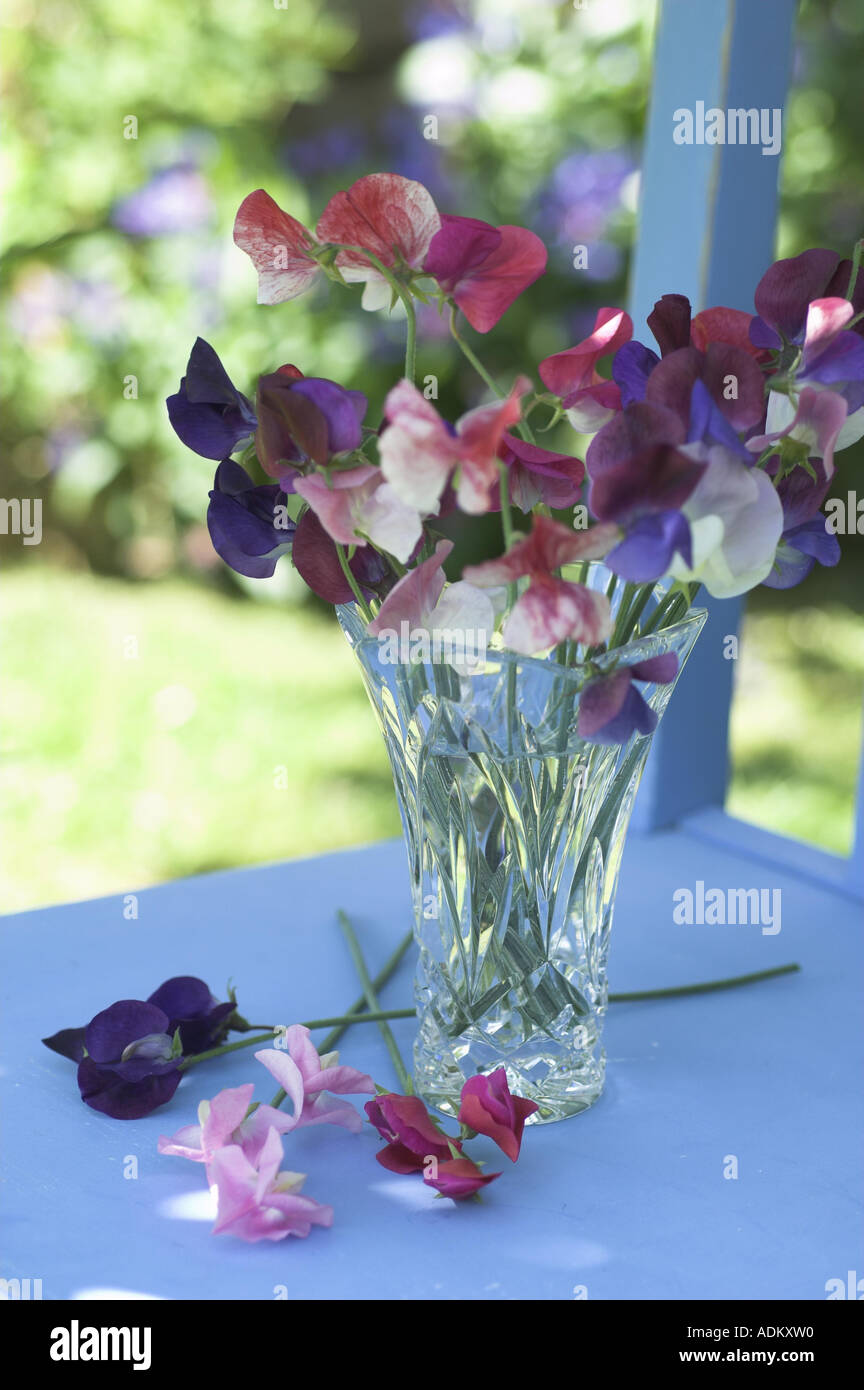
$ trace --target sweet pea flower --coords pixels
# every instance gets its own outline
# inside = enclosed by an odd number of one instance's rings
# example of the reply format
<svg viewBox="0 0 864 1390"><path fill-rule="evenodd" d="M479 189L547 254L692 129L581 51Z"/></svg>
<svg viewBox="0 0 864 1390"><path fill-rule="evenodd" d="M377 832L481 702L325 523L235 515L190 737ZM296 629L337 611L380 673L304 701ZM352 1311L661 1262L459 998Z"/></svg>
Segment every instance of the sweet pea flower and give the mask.
<svg viewBox="0 0 864 1390"><path fill-rule="evenodd" d="M389 392L384 406L388 425L380 437L379 451L382 473L403 501L423 515L435 514L450 477L458 469L456 492L459 507L468 513L481 514L488 511L490 492L498 478L498 454L507 428L520 420L520 398L530 387L530 380L520 376L507 399L466 412L452 430L413 383L404 378Z"/></svg>
<svg viewBox="0 0 864 1390"><path fill-rule="evenodd" d="M248 1112L254 1090L254 1083L247 1083L239 1087L222 1090L211 1100L201 1100L198 1109L198 1124L183 1126L172 1136L159 1136L157 1147L160 1154L181 1157L210 1166L218 1150L230 1145L239 1146L249 1161L255 1164L272 1129L284 1134L295 1127L293 1116L269 1105L259 1104L250 1116Z"/></svg>
<svg viewBox="0 0 864 1390"><path fill-rule="evenodd" d="M207 525L214 548L223 560L238 573L254 578L271 577L279 557L291 548L296 525L286 512L286 496L279 484L256 485L243 467L231 458L225 458L217 468L207 514Z"/></svg>
<svg viewBox="0 0 864 1390"><path fill-rule="evenodd" d="M618 545L607 554L608 567L632 582L652 582L667 573L674 556L679 553L688 564L692 560L690 524L682 509L706 470L703 462L691 456L687 449L660 441L683 433L683 427L672 411L638 402L601 430L588 452L588 467L593 471L588 506L599 522L616 524L625 531Z"/></svg>
<svg viewBox="0 0 864 1390"><path fill-rule="evenodd" d="M422 523L419 513L403 501L391 484L387 483L379 466L368 465L334 472L328 478L321 473L313 473L295 482L294 489L311 507L332 539L339 544L365 546L370 541L403 563L408 561L422 535Z"/></svg>
<svg viewBox="0 0 864 1390"><path fill-rule="evenodd" d="M754 346L750 339L749 331L753 316L747 312L719 306L703 310L693 317L688 297L678 294L665 294L655 303L653 311L646 320L660 348L662 357L681 348L692 346L704 352L713 342L738 347L757 359L763 356L762 351Z"/></svg>
<svg viewBox="0 0 864 1390"><path fill-rule="evenodd" d="M370 1123L387 1142L386 1147L376 1153L376 1160L389 1171L404 1174L423 1171L430 1158L437 1159L439 1169L453 1157L452 1147L461 1152L461 1144L444 1136L429 1115L425 1105L419 1097L387 1093L367 1102L364 1107Z"/></svg>
<svg viewBox="0 0 864 1390"><path fill-rule="evenodd" d="M482 333L490 331L518 296L544 272L547 260L546 249L540 238L527 229L507 225L496 228L478 219L442 215L440 228L432 239L423 268L455 302L475 330Z"/></svg>
<svg viewBox="0 0 864 1390"><path fill-rule="evenodd" d="M273 305L295 298L309 288L321 270L315 255L317 249L309 232L293 217L281 210L270 195L260 188L245 198L237 213L233 236L235 244L249 255L258 274L258 304Z"/></svg>
<svg viewBox="0 0 864 1390"><path fill-rule="evenodd" d="M644 736L651 734L657 726L658 717L634 685L634 680L655 684L670 684L677 676L679 665L676 653L664 653L653 658L619 667L588 682L581 692L577 728L578 735L587 742L609 746L626 743L634 733Z"/></svg>
<svg viewBox="0 0 864 1390"><path fill-rule="evenodd" d="M339 1064L337 1052L320 1057L311 1040L309 1028L296 1024L287 1028L284 1035L284 1050L272 1048L256 1052L254 1057L265 1066L293 1103L292 1129L318 1123L333 1123L357 1133L362 1127L361 1118L353 1106L346 1102L335 1100L328 1093L345 1094L374 1093L375 1085L371 1078L353 1068Z"/></svg>
<svg viewBox="0 0 864 1390"><path fill-rule="evenodd" d="M755 436L747 441L746 447L753 455L759 455L770 445L788 439L802 446L804 455L820 458L824 463L826 476L829 480L834 471L833 455L839 436L847 417L847 407L842 397L832 392L806 387L801 391L793 417L784 427L771 429L767 434ZM788 414L788 398L773 392L769 398L768 419L776 418L777 405L783 414Z"/></svg>
<svg viewBox="0 0 864 1390"><path fill-rule="evenodd" d="M334 456L358 449L362 441L362 424L368 405L365 393L347 389L326 378L304 377L295 366L288 365L259 378L256 398L258 425L255 436L256 453L266 473L279 479L286 491L293 491L298 470L295 465L313 463L323 468Z"/></svg>
<svg viewBox="0 0 864 1390"><path fill-rule="evenodd" d="M193 346L178 392L167 398L166 403L170 423L183 443L199 455L218 461L230 455L240 440L249 436L256 427L256 416L250 401L233 386L214 348L199 336Z"/></svg>
<svg viewBox="0 0 864 1390"><path fill-rule="evenodd" d="M770 573L783 527L782 505L769 476L761 469L749 467L722 445L706 446L686 444L681 452L702 458L706 465L697 485L680 508L690 525L692 551L689 561L678 552L673 558L668 572L682 582L701 581L713 597L726 598L742 594L762 582Z"/></svg>
<svg viewBox="0 0 864 1390"><path fill-rule="evenodd" d="M217 1195L218 1209L213 1234L230 1234L247 1241L279 1240L289 1236L307 1237L313 1225L331 1227L333 1219L333 1209L299 1194L306 1175L278 1170L284 1154L278 1131L271 1129L255 1163L236 1145L223 1146L214 1154L209 1174Z"/></svg>
<svg viewBox="0 0 864 1390"><path fill-rule="evenodd" d="M361 178L346 191L338 192L328 203L317 224L316 233L319 242L361 248L339 251L335 263L346 282L365 284L361 307L371 310L386 307L390 300L391 288L387 281L361 252L368 249L387 268L420 270L434 237L441 227L441 219L430 193L418 182L392 173L376 173Z"/></svg>
<svg viewBox="0 0 864 1390"><path fill-rule="evenodd" d="M143 1001L122 999L96 1015L85 1028L77 1050L80 1054L77 1078L82 1100L93 1109L116 1119L138 1119L170 1100L180 1082L180 1054L175 1052L173 1037L168 1033L169 1019L162 1009ZM49 1046L57 1040L46 1040Z"/></svg>
<svg viewBox="0 0 864 1390"><path fill-rule="evenodd" d="M666 407L677 413L685 427L689 427L694 384L699 380L703 383L718 409L735 431L749 430L761 423L765 412L763 375L753 356L744 349L726 343L710 343L705 352L693 347L679 348L669 353L652 370L646 384L645 399L650 403Z"/></svg>
<svg viewBox="0 0 864 1390"><path fill-rule="evenodd" d="M228 1020L235 1010L235 1002L221 1002L213 996L205 982L195 977L180 976L171 978L163 983L149 997L147 1002L161 1009L167 1014L169 1021L166 1031L172 1035L179 1028L183 1054L188 1057L221 1044L228 1031Z"/></svg>
<svg viewBox="0 0 864 1390"><path fill-rule="evenodd" d="M562 400L562 406L575 430L591 434L597 430L622 407L621 392L616 382L604 379L597 370L596 364L602 357L615 352L632 337L633 326L630 316L623 310L611 306L598 309L592 334L574 347L546 358L539 366L539 375L548 389Z"/></svg>
<svg viewBox="0 0 864 1390"><path fill-rule="evenodd" d="M463 574L466 581L480 588L498 587L528 575L529 585L516 601L502 631L503 640L512 650L527 656L538 654L564 640L571 639L593 646L606 641L611 634L612 624L608 598L582 585L559 578L554 572L561 566L604 556L621 534L616 526L596 526L578 533L540 514L534 517L531 534L517 540L501 558L466 567Z"/></svg>
<svg viewBox="0 0 864 1390"><path fill-rule="evenodd" d="M324 528L314 511L310 509L303 513L297 524L292 547L292 563L310 589L329 604L351 603L355 601L355 594L342 569L336 544ZM374 546L358 546L348 565L361 591L367 599L377 594L392 578L392 569L386 558Z"/></svg>
<svg viewBox="0 0 864 1390"><path fill-rule="evenodd" d="M501 1176L501 1172L484 1175L475 1162L466 1156L455 1159L451 1158L431 1165L424 1178L425 1185L435 1188L442 1196L458 1201L473 1197L484 1187Z"/></svg>
<svg viewBox="0 0 864 1390"><path fill-rule="evenodd" d="M512 1094L509 1089L505 1067L500 1067L488 1075L479 1074L468 1079L462 1089L458 1119L460 1123L492 1139L512 1162L518 1160L525 1120L539 1108L535 1102Z"/></svg>
<svg viewBox="0 0 864 1390"><path fill-rule="evenodd" d="M509 501L527 515L538 502L554 509L564 509L578 502L585 473L585 464L575 457L550 451L508 432L503 437L498 456L507 464ZM500 487L496 485L491 489L488 510L500 511Z"/></svg>
<svg viewBox="0 0 864 1390"><path fill-rule="evenodd" d="M858 333L845 329L855 313L853 303L837 297L814 301L809 306L806 319L801 361L795 371L795 386L799 389L806 384L835 392L843 397L851 414L864 407L864 341Z"/></svg>
<svg viewBox="0 0 864 1390"><path fill-rule="evenodd" d="M815 301L846 296L852 270L852 262L827 249L817 248L806 251L795 257L778 260L763 275L755 292L754 301L757 315L751 323L749 336L753 344L761 348L779 349L783 342L801 343L804 338L810 306ZM864 275L858 274L851 299L856 314L864 309ZM860 322L854 330L861 336L864 326Z"/></svg>
<svg viewBox="0 0 864 1390"><path fill-rule="evenodd" d="M447 586L443 566L453 547L452 541L440 540L433 554L401 578L386 597L374 619L366 626L369 635L381 638L388 633L427 632L434 641L435 632L461 634L465 645L465 660L451 657L450 664L462 674L470 674L494 629L495 611L490 597L479 588L463 580ZM473 662L468 647L469 633L473 642Z"/></svg>
<svg viewBox="0 0 864 1390"><path fill-rule="evenodd" d="M826 518L821 510L829 485L829 477L823 460L814 457L808 460L809 472L800 466L778 483L777 490L783 509L783 532L770 572L763 582L766 587L782 589L793 587L807 577L816 562L829 567L835 566L840 560L840 544L836 535L827 530Z"/></svg>

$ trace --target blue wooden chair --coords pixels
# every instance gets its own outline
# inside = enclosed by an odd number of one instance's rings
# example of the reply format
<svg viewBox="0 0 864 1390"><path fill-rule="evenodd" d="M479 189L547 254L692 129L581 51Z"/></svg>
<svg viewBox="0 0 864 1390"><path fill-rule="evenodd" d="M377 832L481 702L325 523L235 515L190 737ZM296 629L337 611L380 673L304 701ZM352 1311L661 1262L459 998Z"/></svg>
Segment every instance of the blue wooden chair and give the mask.
<svg viewBox="0 0 864 1390"><path fill-rule="evenodd" d="M760 145L682 145L672 142L673 112L704 102L706 108L785 108L797 0L662 0L655 53L654 80L643 162L642 195L631 304L637 335L659 294L672 291L687 294L696 310L720 303L752 312L752 291L774 254L780 156L763 155ZM864 762L860 786L855 847L848 861L735 820L723 812L728 770L728 723L735 663L723 658L723 637L739 630L743 600L708 601L709 620L677 690L670 716L658 733L634 814L634 828L652 829L683 821L693 833L768 863L785 866L836 891L864 897Z"/></svg>

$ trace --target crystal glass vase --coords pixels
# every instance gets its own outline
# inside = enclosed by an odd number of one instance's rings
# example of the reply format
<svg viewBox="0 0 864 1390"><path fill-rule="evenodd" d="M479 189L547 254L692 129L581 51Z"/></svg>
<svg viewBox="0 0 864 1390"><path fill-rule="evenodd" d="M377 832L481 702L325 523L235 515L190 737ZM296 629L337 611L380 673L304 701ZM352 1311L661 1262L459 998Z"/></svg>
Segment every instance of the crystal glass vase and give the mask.
<svg viewBox="0 0 864 1390"><path fill-rule="evenodd" d="M354 651L389 752L408 856L419 958L414 982L418 1024L413 1053L416 1091L433 1107L455 1115L466 1078L505 1066L511 1091L538 1102L534 1122L561 1119L590 1107L602 1091L605 1067L601 1038L607 999L607 958L619 870L628 823L652 736L633 735L624 745L605 746L580 740L576 728L585 667L491 650L469 676L440 661L391 662L377 639L368 637L354 604L338 609L341 625ZM698 609L673 626L642 637L598 660L601 667L676 652L681 669L706 619ZM642 694L660 720L673 691L674 683L644 687ZM589 584L605 589L609 573L599 564L590 566Z"/></svg>

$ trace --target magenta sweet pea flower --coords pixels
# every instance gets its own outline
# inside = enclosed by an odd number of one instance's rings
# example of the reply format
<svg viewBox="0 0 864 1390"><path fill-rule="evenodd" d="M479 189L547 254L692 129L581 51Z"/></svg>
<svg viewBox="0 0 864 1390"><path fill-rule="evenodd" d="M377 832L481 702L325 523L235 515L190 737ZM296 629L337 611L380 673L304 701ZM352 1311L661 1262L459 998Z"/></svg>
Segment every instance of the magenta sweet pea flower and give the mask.
<svg viewBox="0 0 864 1390"><path fill-rule="evenodd" d="M309 588L328 603L335 604L355 602L355 595L342 569L336 545L312 509L305 511L297 524L292 547L292 563ZM348 566L365 597L380 596L392 581L393 571L387 559L374 546L358 546Z"/></svg>
<svg viewBox="0 0 864 1390"><path fill-rule="evenodd" d="M531 533L515 542L501 558L464 568L464 579L480 588L498 587L528 576L531 582L517 600L502 629L502 639L512 650L527 656L535 655L568 638L594 646L606 641L612 630L610 607L607 597L582 585L558 577L555 572L564 565L602 557L620 537L619 528L613 525L597 526L584 531L575 531L540 514L534 517Z"/></svg>
<svg viewBox="0 0 864 1390"><path fill-rule="evenodd" d="M371 251L386 268L398 266L419 270L441 225L441 219L430 193L419 182L391 173L376 173L361 178L346 191L340 191L329 201L317 224L316 233L319 242L361 248ZM383 308L390 302L390 285L359 250L343 250L336 256L336 265L347 282L365 284L362 306L367 309Z"/></svg>
<svg viewBox="0 0 864 1390"><path fill-rule="evenodd" d="M249 255L258 274L258 304L273 305L295 298L309 288L321 270L315 255L316 247L311 234L293 217L281 210L270 195L260 188L247 196L238 210L233 233L235 244Z"/></svg>
<svg viewBox="0 0 864 1390"><path fill-rule="evenodd" d="M232 1145L222 1147L214 1154L210 1170L210 1177L217 1194L218 1206L217 1219L213 1229L213 1234L230 1234L247 1241L279 1240L289 1236L307 1237L313 1225L330 1227L333 1220L333 1209L299 1194L306 1175L278 1170L284 1154L278 1131L271 1129L256 1162L251 1161L240 1146Z"/></svg>
<svg viewBox="0 0 864 1390"><path fill-rule="evenodd" d="M329 478L319 472L296 480L294 489L311 507L332 539L344 545L366 546L368 540L403 563L408 561L422 536L422 523L419 513L402 500L391 485L386 482L380 468L370 465L332 472Z"/></svg>
<svg viewBox="0 0 864 1390"><path fill-rule="evenodd" d="M525 1120L540 1108L534 1101L514 1095L510 1092L505 1068L501 1067L488 1075L479 1074L466 1081L461 1092L461 1101L458 1117L460 1123L492 1139L512 1162L518 1160Z"/></svg>
<svg viewBox="0 0 864 1390"><path fill-rule="evenodd" d="M430 1158L435 1158L440 1166L453 1157L451 1146L460 1152L461 1144L455 1140L448 1140L437 1127L420 1097L386 1093L368 1102L364 1106L369 1121L388 1145L376 1154L377 1161L390 1171L403 1174L423 1171Z"/></svg>
<svg viewBox="0 0 864 1390"><path fill-rule="evenodd" d="M544 272L547 260L546 248L540 238L527 229L507 225L496 228L478 219L442 215L440 229L432 239L423 268L455 302L475 330L482 333L490 331L519 295Z"/></svg>
<svg viewBox="0 0 864 1390"><path fill-rule="evenodd" d="M605 745L624 744L635 733L645 737L656 728L658 717L635 687L634 681L658 684L670 684L678 674L678 656L674 653L665 653L627 666L619 666L613 671L588 682L581 693L577 728L578 736L588 742Z"/></svg>
<svg viewBox="0 0 864 1390"><path fill-rule="evenodd" d="M511 502L527 515L538 502L556 510L570 507L579 500L585 473L585 464L577 458L545 449L508 432L503 437L498 456L507 464L509 497ZM489 511L500 511L500 489L497 485L492 488L489 501Z"/></svg>
<svg viewBox="0 0 864 1390"><path fill-rule="evenodd" d="M622 405L620 388L616 382L603 378L597 370L598 360L616 351L632 337L633 326L630 316L623 310L611 306L598 309L592 334L574 347L550 356L540 363L539 374L546 387L562 400L562 405L575 429L581 432L592 433L601 427Z"/></svg>
<svg viewBox="0 0 864 1390"><path fill-rule="evenodd" d="M500 1172L485 1175L473 1160L464 1156L457 1159L450 1158L432 1166L424 1178L425 1185L435 1188L441 1195L457 1201L473 1197L484 1187L501 1176Z"/></svg>
<svg viewBox="0 0 864 1390"><path fill-rule="evenodd" d="M689 425L694 384L701 380L718 409L735 431L748 430L761 423L765 412L763 375L753 356L742 348L723 343L710 343L704 353L693 347L679 348L669 353L652 371L647 380L645 398L649 403L665 407L677 413L685 427ZM735 383L734 393L726 389L730 379Z"/></svg>
<svg viewBox="0 0 864 1390"><path fill-rule="evenodd" d="M399 496L424 516L436 513L450 476L457 472L456 494L459 507L468 513L481 514L488 510L491 490L498 479L498 455L506 430L521 418L520 399L530 387L530 380L520 376L506 399L468 411L452 430L413 383L403 379L389 392L384 406L388 426L381 435L379 450L382 472Z"/></svg>
<svg viewBox="0 0 864 1390"><path fill-rule="evenodd" d="M331 1093L341 1094L374 1093L375 1085L371 1078L355 1069L338 1063L338 1052L320 1057L311 1040L309 1029L301 1025L291 1025L284 1033L285 1050L273 1048L255 1052L255 1058L265 1066L292 1102L292 1129L318 1123L333 1123L355 1132L362 1128L362 1121L356 1109L349 1103L332 1099Z"/></svg>

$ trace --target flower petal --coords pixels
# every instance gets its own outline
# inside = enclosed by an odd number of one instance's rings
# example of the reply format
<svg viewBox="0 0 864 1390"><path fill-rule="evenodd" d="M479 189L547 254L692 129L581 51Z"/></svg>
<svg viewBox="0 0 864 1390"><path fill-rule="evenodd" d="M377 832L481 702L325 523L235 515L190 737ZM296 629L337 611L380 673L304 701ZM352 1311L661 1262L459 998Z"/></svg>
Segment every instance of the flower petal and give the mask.
<svg viewBox="0 0 864 1390"><path fill-rule="evenodd" d="M307 289L319 273L318 263L308 252L313 240L307 230L295 219L280 209L273 199L262 188L246 196L237 213L234 229L234 243L249 255L258 273L258 303L271 305L295 298Z"/></svg>

